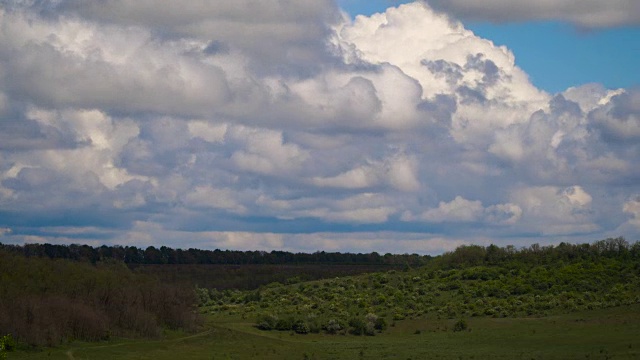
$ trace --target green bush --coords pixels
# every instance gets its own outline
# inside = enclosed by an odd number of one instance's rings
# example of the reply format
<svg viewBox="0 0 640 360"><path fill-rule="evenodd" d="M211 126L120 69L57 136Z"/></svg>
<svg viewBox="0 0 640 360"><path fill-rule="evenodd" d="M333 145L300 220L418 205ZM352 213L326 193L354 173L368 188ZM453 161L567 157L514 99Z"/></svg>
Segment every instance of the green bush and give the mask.
<svg viewBox="0 0 640 360"><path fill-rule="evenodd" d="M353 335L362 335L365 333L366 325L365 321L359 318L353 318L349 321L350 331Z"/></svg>
<svg viewBox="0 0 640 360"><path fill-rule="evenodd" d="M294 324L292 328L296 333L301 334L307 334L310 332L310 328L308 324L305 322L301 320L297 320Z"/></svg>
<svg viewBox="0 0 640 360"><path fill-rule="evenodd" d="M334 319L330 319L325 327L326 332L330 334L335 334L341 330L342 330L343 327L342 326L338 321Z"/></svg>
<svg viewBox="0 0 640 360"><path fill-rule="evenodd" d="M459 319L454 325L453 330L454 332L458 332L466 330L468 327L467 321L463 319Z"/></svg>
<svg viewBox="0 0 640 360"><path fill-rule="evenodd" d="M293 327L295 322L293 318L289 317L287 318L281 318L276 322L275 329L279 331L286 331L293 330Z"/></svg>
<svg viewBox="0 0 640 360"><path fill-rule="evenodd" d="M376 319L374 326L376 330L383 331L387 329L388 325L385 319L381 317L377 318L379 319Z"/></svg>
<svg viewBox="0 0 640 360"><path fill-rule="evenodd" d="M260 330L264 330L266 331L275 329L279 319L278 318L277 316L271 314L267 314L259 318L257 322L257 326Z"/></svg>
<svg viewBox="0 0 640 360"><path fill-rule="evenodd" d="M364 330L364 335L370 336L374 336L375 334L375 328L373 323L367 322L366 322Z"/></svg>
<svg viewBox="0 0 640 360"><path fill-rule="evenodd" d="M9 334L4 336L0 337L0 360L5 360L7 357L7 352L13 351L14 350L16 345L14 340L12 336Z"/></svg>

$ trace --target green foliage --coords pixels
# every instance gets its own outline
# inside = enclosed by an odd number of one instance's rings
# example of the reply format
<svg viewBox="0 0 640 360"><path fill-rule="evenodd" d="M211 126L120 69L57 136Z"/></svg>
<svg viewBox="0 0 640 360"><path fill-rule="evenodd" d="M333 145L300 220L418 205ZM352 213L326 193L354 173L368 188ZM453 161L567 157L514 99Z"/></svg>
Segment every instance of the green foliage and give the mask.
<svg viewBox="0 0 640 360"><path fill-rule="evenodd" d="M133 246L107 246L95 247L74 244L68 245L45 244L7 245L0 244L0 249L23 255L27 257L47 257L53 259L66 259L95 263L99 261L111 260L122 261L130 265L155 264L165 265L210 264L239 265L258 264L262 265L273 264L324 264L341 265L345 264L399 266L423 265L432 257L422 256L416 254L386 254L382 256L375 252L367 254L342 253L338 252L293 253L282 251L248 251L226 250L174 249L164 246L157 248L150 246L144 250ZM301 277L291 276L292 283L302 281Z"/></svg>
<svg viewBox="0 0 640 360"><path fill-rule="evenodd" d="M353 318L349 320L349 325L350 329L349 332L354 335L361 335L365 334L367 324L366 323L363 319L359 318Z"/></svg>
<svg viewBox="0 0 640 360"><path fill-rule="evenodd" d="M640 246L617 238L583 245L533 246L527 248L466 246L437 258L425 266L399 271L394 270L350 277L339 276L308 282L302 277L283 283L260 286L259 282L252 283L256 289L250 291L230 288L182 287L159 283L154 276L144 274L153 267L141 267L133 270L116 261L91 263L35 257L27 258L0 249L0 273L3 285L0 289L0 332L12 333L19 341L39 345L54 345L75 339L98 340L114 336L157 336L163 327L178 328L195 324L191 305L201 305L201 311L216 317L236 316L255 320L257 329L286 331L303 334L316 333L370 335L387 330L386 318L399 324L424 319L450 321L454 319L491 317L495 318L538 317L640 303ZM294 266L274 275L274 266L248 266L236 267L244 280L254 272L257 279L264 270L264 280L282 277L282 283L292 277ZM176 271L176 265L157 265L164 276L190 276L193 265L182 265L186 271Z"/></svg>
<svg viewBox="0 0 640 360"><path fill-rule="evenodd" d="M14 350L16 346L15 340L13 338L10 334L8 334L1 337L0 338L0 360L5 360L7 357L7 352L10 352Z"/></svg>
<svg viewBox="0 0 640 360"><path fill-rule="evenodd" d="M329 334L335 334L339 332L339 331L343 329L343 327L338 321L334 319L330 319L326 325L325 324L324 330Z"/></svg>
<svg viewBox="0 0 640 360"><path fill-rule="evenodd" d="M453 330L454 332L458 332L466 330L468 327L467 321L463 319L458 319L460 320L456 321L453 327Z"/></svg>
<svg viewBox="0 0 640 360"><path fill-rule="evenodd" d="M275 330L282 331L288 331L293 330L293 327L296 322L296 321L292 316L288 316L288 317L279 318L276 323L275 328Z"/></svg>
<svg viewBox="0 0 640 360"><path fill-rule="evenodd" d="M499 318L529 316L541 316L638 303L640 299L640 268L638 260L627 245L612 240L587 246L562 244L556 247L533 247L517 250L512 247L500 248L493 246L485 248L475 246L462 248L456 257L447 255L434 259L430 265L405 272L394 271L287 285L262 286L257 295L247 292L223 293L219 300L219 305L208 309L214 312L228 312L231 307L245 316L260 319L261 314L275 314L280 322L271 328L291 331L296 320L304 320L314 331L322 329L327 333L338 333L344 330L357 335L371 334L386 329L385 317L401 322L419 318L440 319L454 319L485 316ZM368 321L365 317L367 313L378 314L378 321Z"/></svg>
<svg viewBox="0 0 640 360"><path fill-rule="evenodd" d="M208 304L211 300L209 290L205 288L199 288L197 285L195 289L196 296L198 300L198 305L200 306L204 306Z"/></svg>
<svg viewBox="0 0 640 360"><path fill-rule="evenodd" d="M15 253L10 253L0 249L0 332L11 333L18 342L38 346L54 346L74 339L92 341L108 339L111 335L154 337L159 335L163 328L175 328L196 329L199 319L193 307L197 303L194 291L188 288L160 283L157 279L134 273L121 263L108 262L92 264L68 260L33 257L28 258Z"/></svg>
<svg viewBox="0 0 640 360"><path fill-rule="evenodd" d="M298 334L307 334L311 331L309 326L305 321L301 320L296 320L292 327L292 331L293 330Z"/></svg>
<svg viewBox="0 0 640 360"><path fill-rule="evenodd" d="M377 318L374 323L374 327L376 330L383 331L387 329L388 325L385 319L381 317L379 318Z"/></svg>
<svg viewBox="0 0 640 360"><path fill-rule="evenodd" d="M258 323L257 327L262 330L272 330L276 329L276 325L278 324L278 317L272 314L267 314L262 316L258 319Z"/></svg>

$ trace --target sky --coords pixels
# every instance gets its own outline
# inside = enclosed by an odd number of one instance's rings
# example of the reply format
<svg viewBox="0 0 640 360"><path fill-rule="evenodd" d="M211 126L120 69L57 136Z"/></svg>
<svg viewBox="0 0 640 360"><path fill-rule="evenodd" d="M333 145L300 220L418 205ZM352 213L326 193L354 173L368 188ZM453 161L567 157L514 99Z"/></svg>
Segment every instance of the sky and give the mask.
<svg viewBox="0 0 640 360"><path fill-rule="evenodd" d="M585 242L620 236L640 241L640 72L637 65L640 33L640 3L634 0L561 0L550 2L487 0L433 0L429 2L340 0L193 2L122 0L0 0L0 243L48 242L214 249L359 252L439 254L465 244L529 245Z"/></svg>
<svg viewBox="0 0 640 360"><path fill-rule="evenodd" d="M517 65L528 73L531 83L551 93L561 92L570 87L591 83L598 83L610 89L625 88L640 84L640 71L628 71L635 66L640 55L640 26L635 22L625 22L612 20L609 24L589 27L557 17L520 19L479 18L475 17L466 19L458 10L454 16L463 16L465 27L481 37L492 41L497 45L505 45L514 53ZM389 6L397 6L411 1L373 0L368 1L356 0L339 0L338 5L352 16L363 15L369 16L375 13L384 12ZM628 9L633 11L632 2L627 2Z"/></svg>

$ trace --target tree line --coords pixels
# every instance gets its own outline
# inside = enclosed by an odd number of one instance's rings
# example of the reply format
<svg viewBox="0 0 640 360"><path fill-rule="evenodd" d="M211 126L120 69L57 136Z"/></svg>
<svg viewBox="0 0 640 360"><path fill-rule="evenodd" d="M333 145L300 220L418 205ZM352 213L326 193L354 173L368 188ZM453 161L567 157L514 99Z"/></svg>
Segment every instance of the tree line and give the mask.
<svg viewBox="0 0 640 360"><path fill-rule="evenodd" d="M193 288L160 282L157 278L133 272L125 264L110 260L95 265L66 259L52 259L45 257L26 257L21 254L0 249L0 334L9 334L20 343L35 346L53 346L74 340L93 341L107 339L111 336L153 337L160 335L163 328L184 329L189 330L197 328L200 318L195 308L196 299Z"/></svg>
<svg viewBox="0 0 640 360"><path fill-rule="evenodd" d="M158 248L153 246L142 249L134 246L104 245L97 247L76 244L66 245L51 244L47 243L43 244L38 243L19 245L4 244L0 243L0 249L21 254L27 257L47 257L53 259L67 259L90 262L94 264L107 259L112 259L129 264L217 264L234 265L257 264L339 264L350 265L359 264L382 265L401 265L418 266L423 265L431 259L430 255L406 254L388 254L381 255L377 252L365 253L347 253L319 251L312 253L294 253L283 251L262 251L212 250L204 250L192 248L185 250L162 246Z"/></svg>
<svg viewBox="0 0 640 360"><path fill-rule="evenodd" d="M553 264L578 260L593 260L605 258L615 258L625 260L640 260L640 242L630 243L623 237L609 238L591 243L573 244L563 242L557 245L542 246L536 243L529 246L520 248L510 245L499 247L493 244L486 247L478 245L463 245L434 259L430 266L442 268L457 268L471 266L489 265L522 264L532 265Z"/></svg>

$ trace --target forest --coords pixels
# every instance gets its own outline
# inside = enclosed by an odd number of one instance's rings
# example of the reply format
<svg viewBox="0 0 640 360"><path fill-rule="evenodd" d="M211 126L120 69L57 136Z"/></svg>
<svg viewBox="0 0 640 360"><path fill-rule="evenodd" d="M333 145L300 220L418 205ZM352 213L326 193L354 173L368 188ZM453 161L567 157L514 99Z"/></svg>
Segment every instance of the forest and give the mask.
<svg viewBox="0 0 640 360"><path fill-rule="evenodd" d="M144 249L133 246L105 245L98 247L77 244L65 245L31 243L23 245L0 244L0 249L21 254L27 257L48 257L54 259L68 259L95 263L109 259L133 265L140 264L222 264L235 265L258 264L348 264L421 265L427 262L432 256L427 255L421 256L417 254L389 254L381 255L376 252L366 254L360 253L347 253L319 251L314 253L294 253L283 251L243 251L227 250L175 249L164 246L158 248L151 246Z"/></svg>
<svg viewBox="0 0 640 360"><path fill-rule="evenodd" d="M137 250L143 256L139 263L126 256L128 248L38 244L0 246L0 359L10 350L17 350L17 355L73 345L78 342L107 343L131 339L169 339L171 334L211 334L221 327L245 334L277 334L329 336L322 340L374 336L391 336L400 329L427 322L429 326L418 326L409 333L419 334L430 326L435 331L470 332L475 321L486 319L544 319L565 314L623 309L640 305L640 242L631 244L622 238L611 238L587 244L532 245L524 248L468 245L438 256L320 253L306 254L187 250L171 250L164 253L189 253L193 262L169 262L170 256L158 263L146 258L147 251Z"/></svg>

